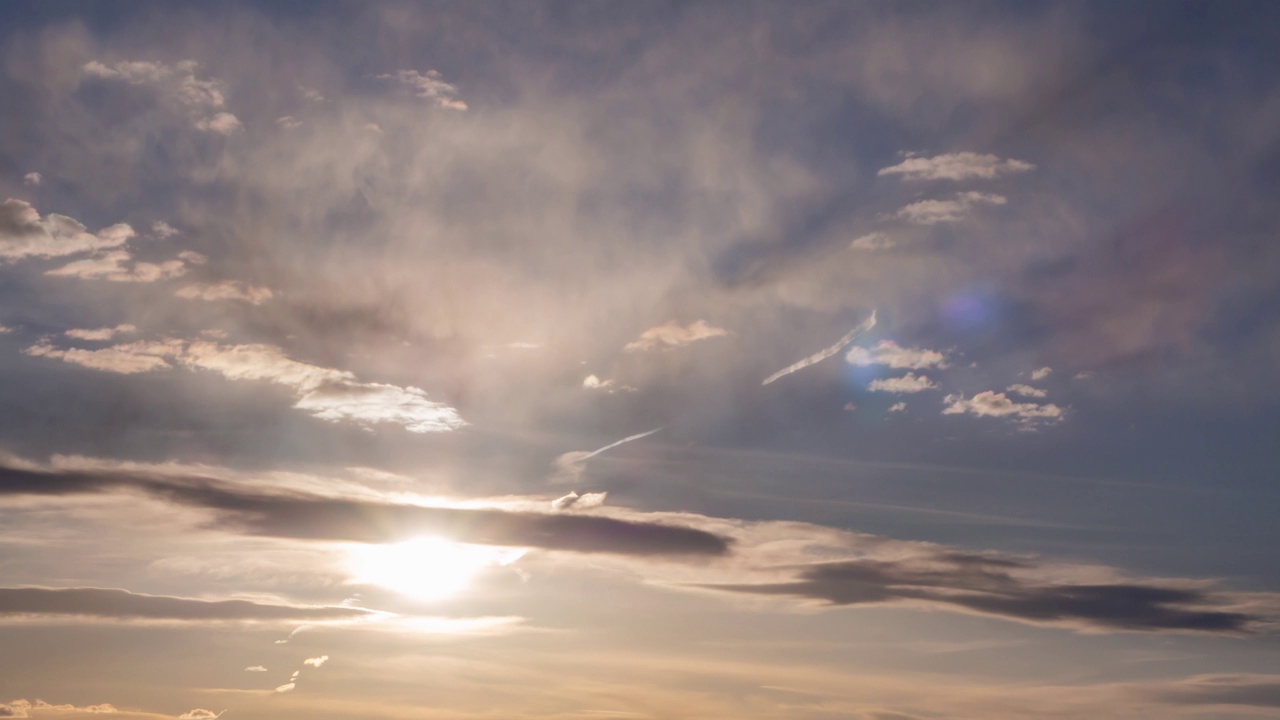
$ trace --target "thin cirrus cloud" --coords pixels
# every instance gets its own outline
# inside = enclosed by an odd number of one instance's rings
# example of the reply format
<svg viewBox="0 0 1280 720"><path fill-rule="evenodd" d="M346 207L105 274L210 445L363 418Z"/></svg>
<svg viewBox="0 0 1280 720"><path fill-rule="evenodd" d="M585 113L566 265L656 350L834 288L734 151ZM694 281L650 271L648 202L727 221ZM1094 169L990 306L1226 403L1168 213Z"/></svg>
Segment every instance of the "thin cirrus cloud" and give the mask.
<svg viewBox="0 0 1280 720"><path fill-rule="evenodd" d="M0 616L46 617L61 616L115 619L187 621L193 622L275 620L347 620L368 619L374 615L368 610L345 606L297 606L264 603L236 599L219 601L142 594L111 588L67 588L12 587L0 589Z"/></svg>
<svg viewBox="0 0 1280 720"><path fill-rule="evenodd" d="M929 225L958 222L966 218L976 206L999 206L1007 203L1007 199L1002 195L969 191L957 193L950 199L943 200L933 199L922 200L908 204L894 213L894 217L914 224Z"/></svg>
<svg viewBox="0 0 1280 720"><path fill-rule="evenodd" d="M411 69L401 69L394 73L378 74L376 78L397 81L403 87L417 97L431 101L439 107L450 110L467 111L468 105L457 97L458 89L454 85L443 80L441 74L433 69L424 73Z"/></svg>
<svg viewBox="0 0 1280 720"><path fill-rule="evenodd" d="M453 407L430 400L422 389L411 386L359 382L352 373L305 363L288 358L280 348L262 344L224 345L209 341L184 342L180 340L140 341L93 349L55 347L46 339L23 350L26 355L52 358L102 371L133 374L174 368L175 364L188 368L211 371L229 379L267 381L290 388L298 396L294 407L329 422L349 421L364 425L387 423L399 425L411 432L422 433L454 431L467 424Z"/></svg>
<svg viewBox="0 0 1280 720"><path fill-rule="evenodd" d="M836 354L860 335L873 329L877 322L876 317L877 313L874 309L867 318L835 343L770 375L762 381L761 385L767 385L781 378L822 361Z"/></svg>
<svg viewBox="0 0 1280 720"><path fill-rule="evenodd" d="M89 232L86 227L70 217L53 213L43 218L31 204L11 197L0 204L0 261L11 261L31 257L53 258L120 247L137 234L129 224L120 223L104 228L95 233Z"/></svg>
<svg viewBox="0 0 1280 720"><path fill-rule="evenodd" d="M945 407L941 414L969 414L980 417L1008 417L1030 422L1031 421L1057 422L1063 418L1064 412L1062 408L1054 404L1018 403L1008 398L1005 394L992 391L982 391L967 399L961 394L948 395L944 400Z"/></svg>
<svg viewBox="0 0 1280 720"><path fill-rule="evenodd" d="M854 346L846 355L846 361L851 364L860 366L885 365L891 368L917 370L932 368L945 369L949 367L946 355L942 352L925 348L905 348L890 340L882 340L871 349Z"/></svg>
<svg viewBox="0 0 1280 720"><path fill-rule="evenodd" d="M1036 165L1016 159L1000 159L997 155L969 152L958 152L926 158L922 157L910 157L896 165L879 169L877 176L898 175L904 180L947 180L992 179L1005 175L1026 172L1034 169Z"/></svg>
<svg viewBox="0 0 1280 720"><path fill-rule="evenodd" d="M242 129L241 121L233 114L224 110L226 100L224 84L217 80L196 78L198 63L193 60L186 60L170 65L161 62L145 61L122 61L109 65L95 60L84 64L81 69L83 76L94 79L155 87L165 101L186 112L196 130L224 135L230 135Z"/></svg>
<svg viewBox="0 0 1280 720"><path fill-rule="evenodd" d="M906 393L915 393L939 388L939 386L924 375L917 376L909 371L904 377L879 379L871 381L868 385L869 390L875 392Z"/></svg>
<svg viewBox="0 0 1280 720"><path fill-rule="evenodd" d="M637 340L627 344L624 348L627 352L649 351L682 347L700 340L728 335L729 331L723 328L715 327L700 319L686 326L682 326L673 321L645 330Z"/></svg>

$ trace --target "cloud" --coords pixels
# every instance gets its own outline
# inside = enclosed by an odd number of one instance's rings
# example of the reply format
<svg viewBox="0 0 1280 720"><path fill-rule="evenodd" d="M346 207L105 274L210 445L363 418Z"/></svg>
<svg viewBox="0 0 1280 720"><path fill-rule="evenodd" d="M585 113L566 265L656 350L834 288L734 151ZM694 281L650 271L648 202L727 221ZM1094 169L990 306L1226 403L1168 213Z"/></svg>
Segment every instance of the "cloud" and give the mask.
<svg viewBox="0 0 1280 720"><path fill-rule="evenodd" d="M287 131L291 131L300 128L303 124L303 122L292 116L281 116L275 121L278 126Z"/></svg>
<svg viewBox="0 0 1280 720"><path fill-rule="evenodd" d="M71 262L61 267L47 271L46 275L55 276L74 277L82 279L101 279L117 282L152 282L179 277L185 274L189 268L182 258L158 263L133 261L131 254L126 250L121 249L100 253L92 257Z"/></svg>
<svg viewBox="0 0 1280 720"><path fill-rule="evenodd" d="M1034 382L1045 378L1052 374L1053 370L1051 367L1045 366L1031 372L1031 378Z"/></svg>
<svg viewBox="0 0 1280 720"><path fill-rule="evenodd" d="M940 387L924 375L917 376L909 371L905 376L897 378L877 379L868 384L868 389L877 392L910 393L915 393Z"/></svg>
<svg viewBox="0 0 1280 720"><path fill-rule="evenodd" d="M66 588L10 587L0 589L0 616L74 616L115 619L191 621L298 620L353 620L371 617L370 611L346 606L295 606L236 600L215 601L140 594L121 589L93 588Z"/></svg>
<svg viewBox="0 0 1280 720"><path fill-rule="evenodd" d="M949 608L1031 624L1065 626L1087 631L1114 631L1237 634L1248 633L1261 618L1221 607L1223 599L1202 588L1167 585L1156 582L1049 582L1034 577L1034 566L1027 561L933 547L914 557L895 559L862 559L817 563L796 568L796 576L787 582L706 586L735 592L797 596L840 606L908 604Z"/></svg>
<svg viewBox="0 0 1280 720"><path fill-rule="evenodd" d="M873 232L854 239L850 244L850 248L855 250L870 251L875 251L886 250L897 245L897 241L887 234L882 232Z"/></svg>
<svg viewBox="0 0 1280 720"><path fill-rule="evenodd" d="M957 222L967 216L972 208L979 205L1005 205L1008 199L1000 195L975 192L960 192L949 200L939 200L933 199L917 201L900 208L893 216L914 224L928 225Z"/></svg>
<svg viewBox="0 0 1280 720"><path fill-rule="evenodd" d="M156 87L164 101L187 113L197 130L227 135L241 129L242 125L236 116L221 109L225 106L225 88L219 80L200 80L195 76L199 64L192 60L185 60L172 65L147 61L122 61L110 66L95 60L82 65L82 71L85 76L106 81L123 82L134 85L147 85Z"/></svg>
<svg viewBox="0 0 1280 720"><path fill-rule="evenodd" d="M29 186L37 187L41 185L43 178L40 172L31 172L23 175L23 184Z"/></svg>
<svg viewBox="0 0 1280 720"><path fill-rule="evenodd" d="M29 718L32 711L53 711L62 713L113 714L121 712L110 703L104 703L79 707L71 704L51 704L39 698L33 703L21 698L5 703L0 703L0 718Z"/></svg>
<svg viewBox="0 0 1280 720"><path fill-rule="evenodd" d="M781 378L824 360L834 355L860 335L874 328L876 324L876 311L873 309L869 317L832 345L788 366L764 379L761 385L767 385Z"/></svg>
<svg viewBox="0 0 1280 720"><path fill-rule="evenodd" d="M1012 393L1026 397L1043 398L1047 396L1047 392L1043 390L1024 384L1012 384L1006 388L1006 392Z"/></svg>
<svg viewBox="0 0 1280 720"><path fill-rule="evenodd" d="M180 345L167 342L148 342L142 341L91 350L76 348L61 349L53 346L46 340L41 340L38 344L25 348L22 352L28 356L53 358L97 370L122 374L134 374L172 368L166 357L171 357L182 351Z"/></svg>
<svg viewBox="0 0 1280 720"><path fill-rule="evenodd" d="M286 693L291 691L295 689L296 683L292 682L288 682L290 683L283 684L275 688L274 693Z"/></svg>
<svg viewBox="0 0 1280 720"><path fill-rule="evenodd" d="M14 332L14 328L2 325L0 325L0 334L9 334Z"/></svg>
<svg viewBox="0 0 1280 720"><path fill-rule="evenodd" d="M1128 686L1132 695L1173 705L1189 706L1206 705L1224 705L1269 708L1280 708L1280 675L1270 675L1246 673L1198 675L1175 681L1135 684Z"/></svg>
<svg viewBox="0 0 1280 720"><path fill-rule="evenodd" d="M393 74L379 74L377 78L396 80L418 97L432 101L439 107L450 110L465 111L468 107L466 103L456 98L457 92L457 87L442 80L440 72L433 70L429 70L424 74L414 70L408 70L402 69Z"/></svg>
<svg viewBox="0 0 1280 720"><path fill-rule="evenodd" d="M889 340L882 340L871 350L854 346L846 355L846 361L851 364L860 366L877 365L886 365L891 368L917 370L931 368L945 369L949 366L945 354L934 350L918 348L904 348Z"/></svg>
<svg viewBox="0 0 1280 720"><path fill-rule="evenodd" d="M220 717L226 710L216 713L210 710L199 708L195 708L179 716L179 720L215 720Z"/></svg>
<svg viewBox="0 0 1280 720"><path fill-rule="evenodd" d="M249 666L244 669L245 672L255 672L253 673L262 672L266 672L268 671L266 667L259 665L255 666Z"/></svg>
<svg viewBox="0 0 1280 720"><path fill-rule="evenodd" d="M151 233L155 238L163 240L174 236L180 234L180 231L163 221L157 221L152 224Z"/></svg>
<svg viewBox="0 0 1280 720"><path fill-rule="evenodd" d="M120 223L92 233L74 219L63 215L51 214L44 218L27 202L11 198L0 204L0 261L10 261L30 257L52 258L119 247L137 234L131 226Z"/></svg>
<svg viewBox="0 0 1280 720"><path fill-rule="evenodd" d="M174 294L179 297L189 299L198 299L207 301L226 300L237 300L246 302L256 305L260 305L273 297L273 292L267 288L255 286L232 280L227 280L216 283L199 283L183 287Z"/></svg>
<svg viewBox="0 0 1280 720"><path fill-rule="evenodd" d="M960 152L935 156L931 158L911 157L896 165L879 170L877 176L898 175L905 180L940 180L993 179L1003 175L1026 172L1036 168L1033 164L1014 159L1002 160L993 154L981 154L970 152Z"/></svg>
<svg viewBox="0 0 1280 720"><path fill-rule="evenodd" d="M129 324L120 324L113 328L81 329L72 329L68 330L63 333L66 337L89 341L104 341L112 339L116 334L132 334L137 332L136 326Z"/></svg>
<svg viewBox="0 0 1280 720"><path fill-rule="evenodd" d="M981 417L1015 417L1024 421L1037 421L1056 422L1062 419L1064 412L1059 406L1053 404L1017 403L1009 399L1006 395L992 391L983 391L966 400L962 395L949 395L943 400L946 405L942 414L970 414Z"/></svg>
<svg viewBox="0 0 1280 720"><path fill-rule="evenodd" d="M580 495L574 490L565 495L552 501L551 506L554 510L587 509L602 506L607 498L607 492L591 493L585 493Z"/></svg>
<svg viewBox="0 0 1280 720"><path fill-rule="evenodd" d="M703 320L698 320L683 328L674 321L645 330L636 341L627 344L623 349L628 352L649 351L682 347L703 339L729 335L728 330L710 325Z"/></svg>
<svg viewBox="0 0 1280 720"><path fill-rule="evenodd" d="M304 665L318 668L328 661L329 657L328 655L322 655L320 656L306 659L303 663Z"/></svg>
<svg viewBox="0 0 1280 720"><path fill-rule="evenodd" d="M584 378L582 385L585 389L598 390L611 394L618 391L629 392L634 392L638 390L633 387L625 385L618 385L615 380L611 379L602 380L593 373Z"/></svg>
<svg viewBox="0 0 1280 720"><path fill-rule="evenodd" d="M379 543L405 541L428 533L463 543L636 556L718 556L728 554L731 545L725 536L680 524L587 515L480 508L443 507L364 499L340 498L297 493L284 495L237 489L199 475L165 474L98 462L84 461L61 467L43 467L8 459L9 465L0 464L0 495L63 495L135 490L178 504L209 509L218 515L213 527L265 537Z"/></svg>
<svg viewBox="0 0 1280 720"><path fill-rule="evenodd" d="M903 402L897 402L889 407L888 410L890 412L901 412L906 411L907 407L907 403Z"/></svg>

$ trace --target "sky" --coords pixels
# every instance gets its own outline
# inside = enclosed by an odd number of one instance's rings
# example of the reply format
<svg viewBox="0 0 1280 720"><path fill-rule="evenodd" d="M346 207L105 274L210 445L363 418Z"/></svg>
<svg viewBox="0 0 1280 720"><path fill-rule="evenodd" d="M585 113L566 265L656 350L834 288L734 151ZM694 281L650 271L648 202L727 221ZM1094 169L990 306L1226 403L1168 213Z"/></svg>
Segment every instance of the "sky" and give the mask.
<svg viewBox="0 0 1280 720"><path fill-rule="evenodd" d="M952 720L1022 718L1280 719L1280 243L1280 5L1268 2L98 2L0 3L0 718L157 720L642 719Z"/></svg>

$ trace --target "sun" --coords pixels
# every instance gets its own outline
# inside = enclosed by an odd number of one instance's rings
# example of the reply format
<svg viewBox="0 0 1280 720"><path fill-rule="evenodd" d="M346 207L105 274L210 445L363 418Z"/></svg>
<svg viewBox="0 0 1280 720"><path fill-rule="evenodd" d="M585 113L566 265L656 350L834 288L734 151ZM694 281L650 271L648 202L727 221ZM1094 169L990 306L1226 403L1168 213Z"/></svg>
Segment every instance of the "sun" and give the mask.
<svg viewBox="0 0 1280 720"><path fill-rule="evenodd" d="M527 550L458 543L436 537L423 537L401 543L389 545L360 545L349 548L348 566L353 582L380 586L422 601L435 601L447 599L461 593L488 567L509 565L523 556Z"/></svg>

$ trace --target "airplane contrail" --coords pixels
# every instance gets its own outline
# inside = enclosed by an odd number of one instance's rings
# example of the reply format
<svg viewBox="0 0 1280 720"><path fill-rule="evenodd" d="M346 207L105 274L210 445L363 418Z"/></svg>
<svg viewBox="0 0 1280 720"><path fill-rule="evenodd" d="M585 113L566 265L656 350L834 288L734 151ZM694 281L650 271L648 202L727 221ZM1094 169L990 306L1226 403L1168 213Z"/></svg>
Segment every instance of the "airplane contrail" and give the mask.
<svg viewBox="0 0 1280 720"><path fill-rule="evenodd" d="M640 439L648 436L660 431L664 427L660 427L645 432L626 437L587 454L576 459L575 462L582 462L613 448L628 442Z"/></svg>
<svg viewBox="0 0 1280 720"><path fill-rule="evenodd" d="M844 336L836 343L785 368L775 373L764 380L761 385L767 385L782 377L819 362L837 353L854 340L857 336L870 330L876 325L876 312L874 309L868 318Z"/></svg>

